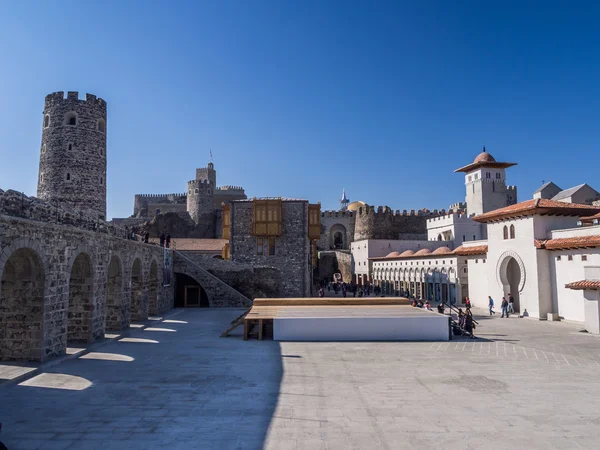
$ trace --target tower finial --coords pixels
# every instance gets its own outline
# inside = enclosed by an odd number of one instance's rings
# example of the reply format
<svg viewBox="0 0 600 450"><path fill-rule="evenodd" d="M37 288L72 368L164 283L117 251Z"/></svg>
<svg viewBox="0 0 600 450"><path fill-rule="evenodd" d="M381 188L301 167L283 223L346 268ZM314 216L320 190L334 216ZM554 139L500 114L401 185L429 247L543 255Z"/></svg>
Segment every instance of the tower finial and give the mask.
<svg viewBox="0 0 600 450"><path fill-rule="evenodd" d="M346 210L348 205L350 202L345 193L345 188L343 188L342 196L340 200L340 208L343 212L344 211Z"/></svg>
<svg viewBox="0 0 600 450"><path fill-rule="evenodd" d="M483 148L483 152L486 152L486 149L484 144Z"/></svg>
<svg viewBox="0 0 600 450"><path fill-rule="evenodd" d="M209 150L210 158L210 162L214 161L213 160L212 149Z"/></svg>

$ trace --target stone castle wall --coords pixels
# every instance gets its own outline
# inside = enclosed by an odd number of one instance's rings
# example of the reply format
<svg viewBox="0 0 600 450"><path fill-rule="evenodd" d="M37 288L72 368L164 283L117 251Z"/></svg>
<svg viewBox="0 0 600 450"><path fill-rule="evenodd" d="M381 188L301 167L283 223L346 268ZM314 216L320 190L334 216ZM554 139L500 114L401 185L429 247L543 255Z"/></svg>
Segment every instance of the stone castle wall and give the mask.
<svg viewBox="0 0 600 450"><path fill-rule="evenodd" d="M78 100L78 92L68 92L66 99L63 92L55 92L45 98L37 196L41 199L59 205L65 204L78 209L91 211L100 218L106 218L106 154L107 106L105 101L87 93L85 100Z"/></svg>
<svg viewBox="0 0 600 450"><path fill-rule="evenodd" d="M75 226L7 216L6 209L0 213L0 275L2 279L2 290L0 294L0 321L3 331L0 335L0 359L25 359L42 361L65 353L68 335L89 342L103 338L107 322L117 329L127 328L133 316L142 320L150 314L158 314L173 306L173 288L163 287L163 248L126 240L103 232L86 230ZM115 270L109 275L109 266Z"/></svg>
<svg viewBox="0 0 600 450"><path fill-rule="evenodd" d="M360 207L356 214L354 240L371 239L384 239L391 240L398 239L402 235L427 235L426 219L432 215L429 211L410 211L410 213L397 211L395 213L388 207L378 207L368 206Z"/></svg>
<svg viewBox="0 0 600 450"><path fill-rule="evenodd" d="M316 247L320 250L330 250L334 248L334 236L337 231L341 232L345 235L344 249L350 249L350 243L354 241L355 227L355 213L352 211L323 211L320 218L321 224L321 235Z"/></svg>
<svg viewBox="0 0 600 450"><path fill-rule="evenodd" d="M231 260L259 267L270 267L278 270L281 274L281 282L278 290L281 297L305 297L311 295L312 262L311 257L311 246L308 237L308 202L303 200L283 200L282 205L282 235L276 238L276 252L275 256L263 255L257 255L257 237L253 235L253 201L239 201L231 203L230 217L231 223L230 234Z"/></svg>

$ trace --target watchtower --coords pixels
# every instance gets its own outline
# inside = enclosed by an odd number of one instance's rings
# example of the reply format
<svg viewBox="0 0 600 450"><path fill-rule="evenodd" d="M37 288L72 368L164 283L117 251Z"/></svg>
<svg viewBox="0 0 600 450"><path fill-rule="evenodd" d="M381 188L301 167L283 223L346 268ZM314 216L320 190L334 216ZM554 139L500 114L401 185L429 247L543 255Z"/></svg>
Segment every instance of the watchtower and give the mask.
<svg viewBox="0 0 600 450"><path fill-rule="evenodd" d="M208 180L192 180L188 182L187 210L193 221L197 224L203 219L212 218L214 215L214 184Z"/></svg>
<svg viewBox="0 0 600 450"><path fill-rule="evenodd" d="M211 162L209 162L206 168L196 168L196 180L207 180L212 183L215 188L216 186L216 172L214 169L214 164Z"/></svg>
<svg viewBox="0 0 600 450"><path fill-rule="evenodd" d="M68 92L67 98L62 91L49 94L45 98L37 196L42 199L58 206L67 205L79 210L91 212L100 219L106 219L106 153L107 105L104 100L88 93L85 100L80 100L77 92Z"/></svg>

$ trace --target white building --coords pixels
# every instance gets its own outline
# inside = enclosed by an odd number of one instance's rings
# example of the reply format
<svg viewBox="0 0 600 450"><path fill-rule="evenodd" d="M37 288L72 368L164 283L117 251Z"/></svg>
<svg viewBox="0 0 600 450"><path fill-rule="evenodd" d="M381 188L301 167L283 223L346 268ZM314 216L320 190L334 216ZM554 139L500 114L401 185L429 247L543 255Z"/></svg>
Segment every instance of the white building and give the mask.
<svg viewBox="0 0 600 450"><path fill-rule="evenodd" d="M443 246L432 251L426 248L417 251L407 250L401 253L393 252L386 256L372 259L372 271L375 284L381 287L384 294L391 295L402 295L438 301L443 300L447 302L456 303L457 299L463 298L463 291L468 290L468 282L465 259L459 254L447 247Z"/></svg>
<svg viewBox="0 0 600 450"><path fill-rule="evenodd" d="M598 306L598 290L600 286L600 226L594 224L600 216L600 207L538 198L476 216L474 220L487 225L488 240L479 244L488 246L485 256L469 257L468 264L470 298L475 305L486 306L488 294L498 302L502 298L512 294L515 300L515 308L523 316L544 319L561 319L585 323L589 332L599 333L600 321ZM592 224L584 227L578 225L583 223Z"/></svg>
<svg viewBox="0 0 600 450"><path fill-rule="evenodd" d="M417 240L390 240L367 239L356 241L351 244L352 262L352 272L355 276L355 283L363 285L374 280L368 275L372 274L372 259L382 257L394 252L399 254L409 249L421 250L425 248L430 250L434 250L445 245L445 242Z"/></svg>

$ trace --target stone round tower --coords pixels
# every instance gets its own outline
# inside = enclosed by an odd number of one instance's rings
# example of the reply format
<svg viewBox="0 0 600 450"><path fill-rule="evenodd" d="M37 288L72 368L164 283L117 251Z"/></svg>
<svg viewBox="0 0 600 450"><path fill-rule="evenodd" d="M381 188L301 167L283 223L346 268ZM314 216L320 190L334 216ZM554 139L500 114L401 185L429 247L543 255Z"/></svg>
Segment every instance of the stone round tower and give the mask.
<svg viewBox="0 0 600 450"><path fill-rule="evenodd" d="M43 117L43 125L37 196L42 199L58 206L67 205L79 210L88 212L99 218L106 219L106 152L107 106L105 101L90 94L86 94L86 100L79 100L77 92L68 92L66 99L63 92L56 92L46 96Z"/></svg>
<svg viewBox="0 0 600 450"><path fill-rule="evenodd" d="M192 180L188 182L187 210L194 223L199 224L203 218L204 219L213 220L214 216L214 191L215 187L214 183L206 179L199 180Z"/></svg>

